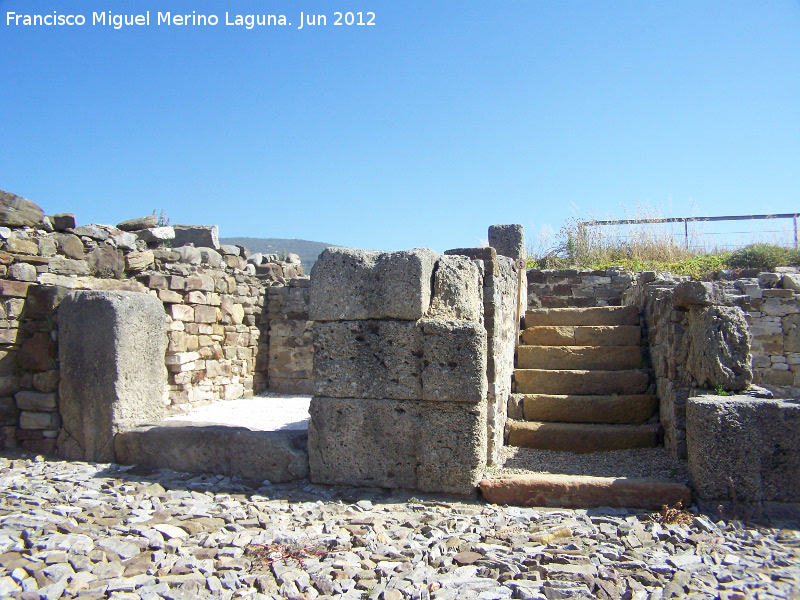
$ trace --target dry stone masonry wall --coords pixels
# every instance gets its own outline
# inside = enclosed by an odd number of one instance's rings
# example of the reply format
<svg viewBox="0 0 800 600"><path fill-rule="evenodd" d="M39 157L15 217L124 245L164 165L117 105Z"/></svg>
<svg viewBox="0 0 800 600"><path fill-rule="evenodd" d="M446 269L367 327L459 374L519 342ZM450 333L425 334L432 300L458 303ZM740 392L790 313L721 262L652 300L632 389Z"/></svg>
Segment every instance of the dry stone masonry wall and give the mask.
<svg viewBox="0 0 800 600"><path fill-rule="evenodd" d="M34 202L0 191L0 447L20 446L35 451L53 452L62 422L59 407L58 307L65 296L75 290L126 291L157 296L167 314L169 338L164 360L168 371L168 394L164 400L167 409L178 413L213 401L246 397L269 389L270 349L268 337L272 337L275 373L286 372L280 348L302 346L303 336L285 328L297 315L292 307L266 310L266 289L299 289L308 284L297 256L290 255L287 261L279 261L277 255L250 254L244 247L219 244L216 226L160 226L155 216L126 220L115 226L94 224L78 226L74 214L46 215ZM310 361L310 333L305 332L306 356L294 362ZM308 366L299 386L308 391ZM289 388L276 376L280 392ZM273 317L277 326L269 327Z"/></svg>
<svg viewBox="0 0 800 600"><path fill-rule="evenodd" d="M528 269L527 274L528 309L542 308L588 307L597 306L620 306L623 292L629 288L633 280L633 273L618 267L611 267L605 270L580 270L568 269L554 270Z"/></svg>

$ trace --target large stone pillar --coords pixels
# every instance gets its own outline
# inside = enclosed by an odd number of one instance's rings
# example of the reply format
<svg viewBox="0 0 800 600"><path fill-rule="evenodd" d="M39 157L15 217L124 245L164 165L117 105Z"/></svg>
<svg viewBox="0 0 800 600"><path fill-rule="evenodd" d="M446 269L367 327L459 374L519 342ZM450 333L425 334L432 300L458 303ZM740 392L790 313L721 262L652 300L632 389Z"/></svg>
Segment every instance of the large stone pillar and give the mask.
<svg viewBox="0 0 800 600"><path fill-rule="evenodd" d="M117 291L75 291L65 297L58 309L60 377L59 396L63 425L58 441L58 454L64 458L100 462L115 461L113 437L120 430L144 423L160 420L165 411L166 383L165 353L167 346L167 324L163 304L154 296L142 293Z"/></svg>
<svg viewBox="0 0 800 600"><path fill-rule="evenodd" d="M311 480L320 483L402 488L433 492L472 493L486 466L487 335L483 322L483 276L479 264L463 256L440 256L428 249L389 253L330 248L321 254L312 271L309 316L314 322L314 396L310 407L309 450Z"/></svg>

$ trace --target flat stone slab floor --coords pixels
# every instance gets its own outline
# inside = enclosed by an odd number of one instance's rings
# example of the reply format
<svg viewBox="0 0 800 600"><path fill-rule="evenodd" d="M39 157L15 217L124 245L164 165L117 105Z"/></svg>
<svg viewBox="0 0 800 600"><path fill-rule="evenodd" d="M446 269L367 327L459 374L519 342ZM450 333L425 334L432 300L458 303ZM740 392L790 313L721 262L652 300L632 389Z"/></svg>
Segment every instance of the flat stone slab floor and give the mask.
<svg viewBox="0 0 800 600"><path fill-rule="evenodd" d="M217 402L194 409L188 413L170 416L164 421L177 421L199 423L207 423L248 428L252 430L272 431L285 430L308 430L310 396L287 395L267 393L252 398Z"/></svg>

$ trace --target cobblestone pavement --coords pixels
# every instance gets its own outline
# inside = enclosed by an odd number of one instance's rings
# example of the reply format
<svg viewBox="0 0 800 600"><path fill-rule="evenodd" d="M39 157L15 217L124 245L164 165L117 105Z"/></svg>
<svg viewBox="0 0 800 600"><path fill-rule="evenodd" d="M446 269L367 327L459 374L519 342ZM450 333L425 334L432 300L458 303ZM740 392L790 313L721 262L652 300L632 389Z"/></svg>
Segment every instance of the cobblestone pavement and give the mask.
<svg viewBox="0 0 800 600"><path fill-rule="evenodd" d="M250 484L220 476L193 476L164 470L150 471L114 465L56 461L0 455L0 598L116 598L120 599L269 598L420 599L593 598L652 599L675 597L736 599L755 598L800 598L800 532L787 526L722 521L708 515L688 516L688 525L660 523L648 513L619 510L551 510L492 506L476 501L390 492L385 490L321 487L304 482L292 485Z"/></svg>

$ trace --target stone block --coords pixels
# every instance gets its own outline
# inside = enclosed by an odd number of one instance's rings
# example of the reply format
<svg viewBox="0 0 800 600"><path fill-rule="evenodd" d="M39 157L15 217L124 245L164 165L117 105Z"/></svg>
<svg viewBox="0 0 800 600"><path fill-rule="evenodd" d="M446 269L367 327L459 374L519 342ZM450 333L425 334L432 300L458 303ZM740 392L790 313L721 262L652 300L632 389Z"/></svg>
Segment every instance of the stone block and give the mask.
<svg viewBox="0 0 800 600"><path fill-rule="evenodd" d="M678 307L707 306L724 303L724 298L720 292L713 283L709 282L691 281L680 282L674 289L673 300L673 306Z"/></svg>
<svg viewBox="0 0 800 600"><path fill-rule="evenodd" d="M393 400L314 397L310 405L309 448L310 480L323 484L412 489L429 492L472 494L486 465L486 402L475 404L401 401Z"/></svg>
<svg viewBox="0 0 800 600"><path fill-rule="evenodd" d="M167 322L162 303L153 295L129 292L76 291L69 294L62 302L58 310L60 370L59 401L64 424L58 442L59 454L68 459L94 461L114 461L113 437L119 430L159 419L163 414L166 391L165 353L167 346Z"/></svg>
<svg viewBox="0 0 800 600"><path fill-rule="evenodd" d="M169 421L154 425L142 426L119 433L115 439L116 454L121 464L136 464L154 468L167 468L183 472L221 474L253 481L267 480L278 483L304 479L308 476L307 431L253 431L247 428L206 425L176 421Z"/></svg>
<svg viewBox="0 0 800 600"><path fill-rule="evenodd" d="M8 274L11 279L28 282L32 282L36 281L37 275L36 267L30 264L19 262L12 265L8 270Z"/></svg>
<svg viewBox="0 0 800 600"><path fill-rule="evenodd" d="M56 231L62 231L66 229L70 229L76 227L76 217L75 213L61 213L53 215L52 219L53 227Z"/></svg>
<svg viewBox="0 0 800 600"><path fill-rule="evenodd" d="M125 220L116 225L117 228L123 231L136 231L144 229L153 228L158 226L158 218L154 215L147 215L147 216Z"/></svg>
<svg viewBox="0 0 800 600"><path fill-rule="evenodd" d="M129 252L137 250L137 236L129 232L120 232L111 236L111 241L118 249Z"/></svg>
<svg viewBox="0 0 800 600"><path fill-rule="evenodd" d="M18 408L23 411L51 411L57 408L56 393L44 393L27 390L24 390L17 393L15 396L16 403Z"/></svg>
<svg viewBox="0 0 800 600"><path fill-rule="evenodd" d="M753 376L752 372L750 350L750 335L743 311L739 307L710 306L691 310L689 314L689 327L683 338L681 353L686 357L685 370L700 386L712 389L721 386L726 390L733 391L745 389L752 381Z"/></svg>
<svg viewBox="0 0 800 600"><path fill-rule="evenodd" d="M32 320L44 320L53 318L58 307L63 299L71 291L67 287L55 285L32 285L29 289L24 311L25 318Z"/></svg>
<svg viewBox="0 0 800 600"><path fill-rule="evenodd" d="M194 322L195 318L195 308L193 307L181 304L173 304L169 306L170 315L173 320L188 322Z"/></svg>
<svg viewBox="0 0 800 600"><path fill-rule="evenodd" d="M21 346L19 354L19 361L20 365L23 369L39 371L46 371L56 369L57 365L55 361L56 352L55 345L49 334L44 332L37 332L30 337L23 340Z"/></svg>
<svg viewBox="0 0 800 600"><path fill-rule="evenodd" d="M465 256L442 256L437 260L434 273L433 293L427 313L425 318L442 319L454 319L483 322L483 285L480 271L474 262Z"/></svg>
<svg viewBox="0 0 800 600"><path fill-rule="evenodd" d="M183 302L183 296L177 292L171 290L165 289L160 289L158 292L158 296L161 301L165 303L169 303L174 304ZM192 318L186 320L193 320L193 316Z"/></svg>
<svg viewBox="0 0 800 600"><path fill-rule="evenodd" d="M140 230L136 232L137 237L141 240L147 243L158 243L175 239L175 232L173 227L167 226L163 227L154 227Z"/></svg>
<svg viewBox="0 0 800 600"><path fill-rule="evenodd" d="M73 229L74 234L80 237L86 237L92 239L92 240L103 241L109 238L109 233L106 226L90 224L89 225L79 226Z"/></svg>
<svg viewBox="0 0 800 600"><path fill-rule="evenodd" d="M0 296L26 298L30 284L26 282L22 282L5 280L0 280Z"/></svg>
<svg viewBox="0 0 800 600"><path fill-rule="evenodd" d="M687 450L691 480L698 494L703 500L732 500L734 494L738 501L753 502L774 501L800 503L800 401L757 399L745 396L702 396L688 399L686 417Z"/></svg>
<svg viewBox="0 0 800 600"><path fill-rule="evenodd" d="M207 264L213 268L221 268L223 264L223 260L221 255L217 252L210 248L202 247L198 249L201 256L201 264Z"/></svg>
<svg viewBox="0 0 800 600"><path fill-rule="evenodd" d="M103 244L89 252L86 256L86 261L91 275L101 278L119 279L125 268L125 261L121 251L109 245Z"/></svg>
<svg viewBox="0 0 800 600"><path fill-rule="evenodd" d="M50 430L59 429L62 424L62 420L58 412L44 412L22 411L19 418L19 425L20 429L37 430Z"/></svg>
<svg viewBox="0 0 800 600"><path fill-rule="evenodd" d="M194 321L197 323L215 323L218 319L218 309L215 307L207 305L196 305L194 309L195 316Z"/></svg>
<svg viewBox="0 0 800 600"><path fill-rule="evenodd" d="M11 193L0 190L0 225L10 227L29 227L34 226L41 222L44 216L42 209L37 205L31 201Z"/></svg>
<svg viewBox="0 0 800 600"><path fill-rule="evenodd" d="M174 225L175 239L174 246L192 245L197 248L202 247L216 249L220 248L218 236L218 227L215 225L211 226L191 225Z"/></svg>
<svg viewBox="0 0 800 600"><path fill-rule="evenodd" d="M485 270L486 274L495 276L499 275L499 271L496 248L490 247L470 248L460 248L447 250L443 253L447 256L456 255L465 256L473 260L480 260L484 262Z"/></svg>
<svg viewBox="0 0 800 600"><path fill-rule="evenodd" d="M417 249L400 252L377 252L334 247L328 247L320 256L312 269L310 295L309 318L316 321L382 319L415 320L421 318L429 308L434 267L438 256L434 251L427 249Z"/></svg>
<svg viewBox="0 0 800 600"><path fill-rule="evenodd" d="M463 402L480 402L486 395L486 333L479 324L461 321L424 320L417 322L386 320L314 322L314 369L315 393L322 396L409 400L441 400Z"/></svg>
<svg viewBox="0 0 800 600"><path fill-rule="evenodd" d="M154 263L154 256L153 252L148 250L149 251L135 252L131 252L125 256L125 271L139 272L144 270Z"/></svg>
<svg viewBox="0 0 800 600"><path fill-rule="evenodd" d="M488 234L489 246L495 248L498 255L506 256L515 260L520 259L525 259L526 255L524 233L524 227L520 224L510 224L508 225L493 225L489 227Z"/></svg>
<svg viewBox="0 0 800 600"><path fill-rule="evenodd" d="M68 233L56 233L54 237L56 244L58 253L70 259L77 260L83 260L85 255L84 245L78 236Z"/></svg>
<svg viewBox="0 0 800 600"><path fill-rule="evenodd" d="M90 275L88 264L83 260L75 260L58 256L55 256L50 259L49 267L50 273L65 275Z"/></svg>
<svg viewBox="0 0 800 600"><path fill-rule="evenodd" d="M783 340L784 348L786 352L800 352L800 314L791 314L782 318Z"/></svg>

